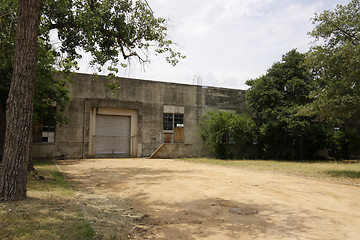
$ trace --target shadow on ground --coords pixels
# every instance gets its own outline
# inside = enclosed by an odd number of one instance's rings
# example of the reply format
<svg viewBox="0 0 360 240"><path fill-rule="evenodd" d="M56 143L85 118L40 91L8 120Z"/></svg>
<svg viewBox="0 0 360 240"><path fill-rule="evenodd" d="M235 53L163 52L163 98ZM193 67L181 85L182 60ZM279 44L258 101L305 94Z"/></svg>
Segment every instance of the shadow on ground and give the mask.
<svg viewBox="0 0 360 240"><path fill-rule="evenodd" d="M161 206L161 210L148 207L146 203L133 199L132 200L136 205L135 209L144 212L148 219L152 219L152 222L156 223L157 231L155 229L155 234L160 239L193 239L215 237L218 235L233 239L262 239L271 236L280 239L289 237L293 239L302 238L298 233L306 233L309 227L304 224L305 219L297 216L295 212L282 211L282 206L276 205L261 205L245 203L218 198L208 198L185 202L180 202L173 205L164 202L160 202L156 205ZM154 231L150 234L154 235ZM281 221L279 220L280 215Z"/></svg>

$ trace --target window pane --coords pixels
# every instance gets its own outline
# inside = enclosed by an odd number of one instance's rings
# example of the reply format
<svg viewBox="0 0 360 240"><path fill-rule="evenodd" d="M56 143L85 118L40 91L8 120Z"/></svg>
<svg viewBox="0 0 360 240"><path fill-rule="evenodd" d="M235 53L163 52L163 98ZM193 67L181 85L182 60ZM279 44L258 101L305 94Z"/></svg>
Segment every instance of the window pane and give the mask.
<svg viewBox="0 0 360 240"><path fill-rule="evenodd" d="M42 129L42 142L55 142L55 127L53 126L43 126Z"/></svg>
<svg viewBox="0 0 360 240"><path fill-rule="evenodd" d="M174 123L175 127L183 127L184 125L184 114L174 114Z"/></svg>
<svg viewBox="0 0 360 240"><path fill-rule="evenodd" d="M163 130L173 130L173 114L165 113L163 115Z"/></svg>

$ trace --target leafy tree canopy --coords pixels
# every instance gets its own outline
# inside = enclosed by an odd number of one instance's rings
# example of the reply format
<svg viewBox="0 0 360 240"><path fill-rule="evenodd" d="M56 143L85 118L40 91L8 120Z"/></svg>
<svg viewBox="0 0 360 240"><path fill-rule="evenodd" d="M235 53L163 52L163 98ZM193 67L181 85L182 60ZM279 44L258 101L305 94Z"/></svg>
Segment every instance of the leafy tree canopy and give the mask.
<svg viewBox="0 0 360 240"><path fill-rule="evenodd" d="M116 72L119 66L125 67L127 59L136 58L143 64L149 61L148 53L152 50L158 53L168 53L167 61L175 66L179 59L185 57L179 53L172 50L173 42L167 38L167 24L165 19L156 17L146 1L114 0L90 1L76 0L43 0L39 39L36 89L34 103L34 120L50 124L67 123L67 118L62 114L69 99L66 83L70 81L69 74L72 69L76 68L76 60L81 58L80 49L86 52L90 52L93 58L90 64L97 67L100 72L102 66L109 62L109 70ZM17 0L0 0L0 105L4 111L10 86L15 45L15 40ZM57 38L61 41L60 47L55 49L52 43ZM66 74L61 75L53 76L59 71ZM58 109L48 107L56 105Z"/></svg>
<svg viewBox="0 0 360 240"><path fill-rule="evenodd" d="M93 59L90 63L95 66L102 66L110 60L111 64L110 70L116 71L118 64L125 66L124 59L137 58L141 63L145 63L149 61L149 52L154 51L157 53L168 53L166 58L169 63L176 65L179 59L184 57L181 53L175 52L172 48L174 43L168 38L167 33L168 27L165 19L155 17L154 13L145 0L43 0L42 18L41 25L41 35L44 39L49 40L51 30L56 29L57 35L61 42L60 52L68 54L66 56L72 60L81 58L78 51L80 48L87 52L91 53Z"/></svg>
<svg viewBox="0 0 360 240"><path fill-rule="evenodd" d="M295 133L301 130L308 122L306 118L301 116L297 116L300 106L309 102L308 94L314 89L313 80L307 67L303 64L305 60L305 55L298 52L298 51L294 49L283 55L281 62L274 63L272 67L268 70L266 74L256 79L249 80L245 83L250 86L250 87L246 94L246 100L247 104L257 117L258 119L262 119L265 121L282 122L289 132Z"/></svg>
<svg viewBox="0 0 360 240"><path fill-rule="evenodd" d="M68 95L68 90L66 84L69 80L69 71L71 67L71 63L66 60L60 61L58 53L54 50L49 42L39 39L38 46L38 56L35 97L34 98L34 122L45 122L54 126L56 123L63 124L68 121L64 114L65 107L70 99ZM1 0L0 13L1 16L0 25L0 105L5 113L6 100L8 96L13 68L15 45L16 15L17 1L13 0ZM65 74L64 75L55 77L54 75L58 70L62 70ZM57 105L58 109L48 107Z"/></svg>
<svg viewBox="0 0 360 240"><path fill-rule="evenodd" d="M313 31L308 34L316 38L315 43L308 55L307 63L313 70L318 88L310 94L314 101L301 110L301 114L309 116L316 116L319 120L338 123L351 121L359 116L360 112L360 0L353 0L347 5L339 5L332 11L326 11L315 15L312 22L316 25Z"/></svg>

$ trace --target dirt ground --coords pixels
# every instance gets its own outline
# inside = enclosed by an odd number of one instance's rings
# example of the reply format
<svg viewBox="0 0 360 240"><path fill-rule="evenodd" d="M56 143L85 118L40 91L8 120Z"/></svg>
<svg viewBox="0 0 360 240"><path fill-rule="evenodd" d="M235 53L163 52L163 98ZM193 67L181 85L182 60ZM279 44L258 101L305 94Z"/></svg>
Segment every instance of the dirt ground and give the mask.
<svg viewBox="0 0 360 240"><path fill-rule="evenodd" d="M133 229L138 234L126 235L130 238L151 239L360 239L360 188L358 187L263 172L249 171L236 168L203 164L196 164L179 161L159 159L92 159L88 160L63 161L58 163L60 168L81 192L91 192L94 200L99 192L109 199L119 196L131 211L130 218L139 223ZM82 207L87 214L90 203L83 202ZM116 223L116 215L111 215L111 208L107 217Z"/></svg>

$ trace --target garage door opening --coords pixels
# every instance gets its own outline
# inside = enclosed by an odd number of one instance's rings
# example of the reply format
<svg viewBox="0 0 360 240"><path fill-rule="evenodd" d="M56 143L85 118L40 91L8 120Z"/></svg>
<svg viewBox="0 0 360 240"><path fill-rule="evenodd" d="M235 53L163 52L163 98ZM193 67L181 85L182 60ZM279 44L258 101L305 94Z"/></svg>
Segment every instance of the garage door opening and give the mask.
<svg viewBox="0 0 360 240"><path fill-rule="evenodd" d="M98 115L96 115L96 127L94 139L95 145L95 157L130 157L130 147L131 135L130 131L131 127L131 117L129 116Z"/></svg>

